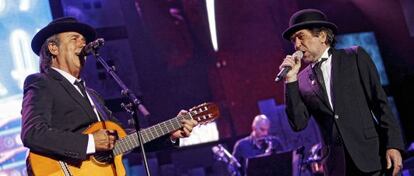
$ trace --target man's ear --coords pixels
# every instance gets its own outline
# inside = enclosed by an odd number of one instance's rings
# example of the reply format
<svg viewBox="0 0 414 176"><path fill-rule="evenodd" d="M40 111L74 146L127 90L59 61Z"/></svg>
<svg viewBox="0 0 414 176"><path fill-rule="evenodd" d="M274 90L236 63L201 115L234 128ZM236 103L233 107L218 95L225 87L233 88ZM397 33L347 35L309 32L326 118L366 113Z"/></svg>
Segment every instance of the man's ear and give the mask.
<svg viewBox="0 0 414 176"><path fill-rule="evenodd" d="M327 43L327 35L325 31L321 31L319 34L319 36L318 36L320 41L323 43Z"/></svg>
<svg viewBox="0 0 414 176"><path fill-rule="evenodd" d="M58 56L58 48L56 44L52 42L51 41L48 45L48 49L51 54L56 56L57 54Z"/></svg>

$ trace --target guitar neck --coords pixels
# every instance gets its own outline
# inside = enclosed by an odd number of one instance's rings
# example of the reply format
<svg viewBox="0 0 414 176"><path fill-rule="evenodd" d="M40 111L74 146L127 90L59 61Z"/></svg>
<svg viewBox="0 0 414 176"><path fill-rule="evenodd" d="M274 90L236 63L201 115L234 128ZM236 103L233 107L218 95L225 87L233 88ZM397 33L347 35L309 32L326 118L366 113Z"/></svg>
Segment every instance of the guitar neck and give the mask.
<svg viewBox="0 0 414 176"><path fill-rule="evenodd" d="M142 136L142 143L144 144L162 136L178 129L182 127L182 125L180 121L184 119L192 119L192 114L191 112L185 115L178 116L169 120L162 122L147 128L141 130L140 132ZM138 136L137 132L130 134L123 138L119 140L117 140L114 148L113 151L114 156L130 151L135 148L140 146L138 140Z"/></svg>

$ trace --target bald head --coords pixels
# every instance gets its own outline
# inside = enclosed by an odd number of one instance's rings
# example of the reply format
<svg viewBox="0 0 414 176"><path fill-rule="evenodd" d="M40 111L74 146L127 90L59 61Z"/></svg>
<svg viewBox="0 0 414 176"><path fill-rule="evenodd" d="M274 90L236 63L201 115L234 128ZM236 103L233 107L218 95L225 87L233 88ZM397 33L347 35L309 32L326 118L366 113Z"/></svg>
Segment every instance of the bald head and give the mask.
<svg viewBox="0 0 414 176"><path fill-rule="evenodd" d="M268 117L262 114L256 116L255 117L252 123L252 127L256 127L268 124L270 125L270 122L268 118L266 118Z"/></svg>
<svg viewBox="0 0 414 176"><path fill-rule="evenodd" d="M268 135L268 133L270 126L270 121L265 115L261 114L255 117L252 123L252 133L253 137L258 138L263 137Z"/></svg>

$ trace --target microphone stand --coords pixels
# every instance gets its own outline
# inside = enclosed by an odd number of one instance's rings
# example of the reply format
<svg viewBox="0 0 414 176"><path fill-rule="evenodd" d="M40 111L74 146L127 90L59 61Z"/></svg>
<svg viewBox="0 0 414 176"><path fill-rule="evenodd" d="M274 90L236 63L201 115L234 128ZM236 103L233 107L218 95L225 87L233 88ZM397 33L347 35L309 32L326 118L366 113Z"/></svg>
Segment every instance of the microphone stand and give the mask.
<svg viewBox="0 0 414 176"><path fill-rule="evenodd" d="M302 167L304 163L304 155L305 155L304 151L305 147L303 146L300 147L295 151L302 156L300 156L300 161L297 163L299 163L298 166L298 176L301 176L302 172Z"/></svg>
<svg viewBox="0 0 414 176"><path fill-rule="evenodd" d="M121 92L122 95L129 98L130 102L130 103L126 105L122 103L121 105L126 111L132 115L134 123L135 128L137 132L138 140L140 147L143 161L147 176L151 175L149 170L148 163L146 156L146 153L144 148L142 136L140 131L140 127L138 117L138 112L140 112L144 115L149 115L149 113L138 98L137 97L123 82L116 74L115 71L115 67L109 67L108 65L99 54L97 49L96 49L92 52L94 56L98 61L99 61L106 70L112 77L122 89Z"/></svg>

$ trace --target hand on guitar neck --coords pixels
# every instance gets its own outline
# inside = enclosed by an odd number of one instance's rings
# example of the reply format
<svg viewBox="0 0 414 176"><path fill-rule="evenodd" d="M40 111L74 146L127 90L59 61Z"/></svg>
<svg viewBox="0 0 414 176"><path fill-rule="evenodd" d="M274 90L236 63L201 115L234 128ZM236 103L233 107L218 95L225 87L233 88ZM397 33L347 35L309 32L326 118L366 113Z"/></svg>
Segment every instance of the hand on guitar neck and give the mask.
<svg viewBox="0 0 414 176"><path fill-rule="evenodd" d="M95 146L96 151L105 151L112 150L114 147L115 142L117 138L116 131L107 129L101 129L93 133L93 135Z"/></svg>
<svg viewBox="0 0 414 176"><path fill-rule="evenodd" d="M184 119L180 121L183 127L180 129L173 132L171 132L171 140L175 141L176 140L179 138L189 137L192 131L192 130L198 123L197 121L193 119L189 120L188 119ZM189 112L185 110L181 110L178 115L184 115L188 113Z"/></svg>

